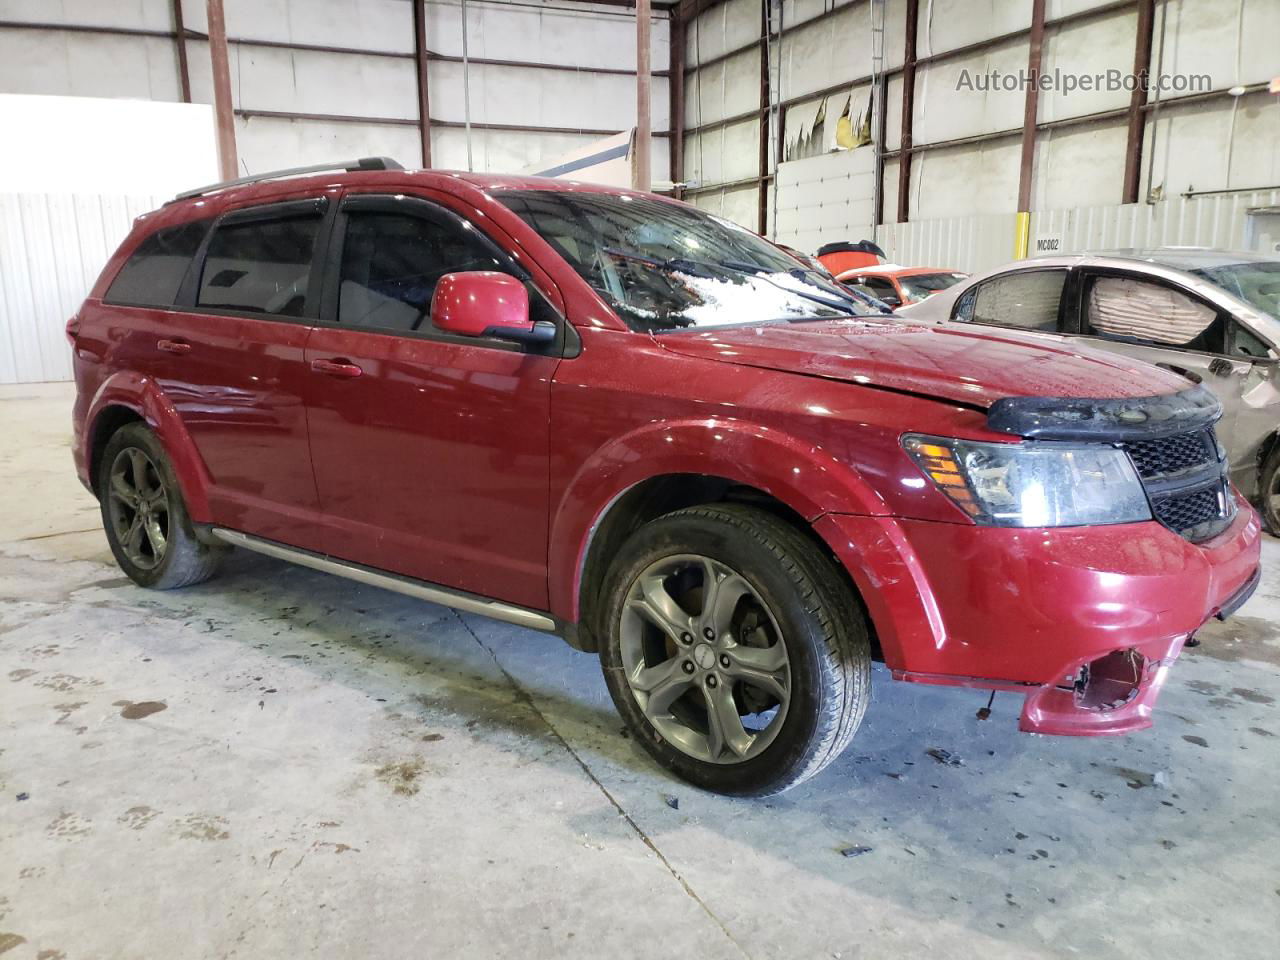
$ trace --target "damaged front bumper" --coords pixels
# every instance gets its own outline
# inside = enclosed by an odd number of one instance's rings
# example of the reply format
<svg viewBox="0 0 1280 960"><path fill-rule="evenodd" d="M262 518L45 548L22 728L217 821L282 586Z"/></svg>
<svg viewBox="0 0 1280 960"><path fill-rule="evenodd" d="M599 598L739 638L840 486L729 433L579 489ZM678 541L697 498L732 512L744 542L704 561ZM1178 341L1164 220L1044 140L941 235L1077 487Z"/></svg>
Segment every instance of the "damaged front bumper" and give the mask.
<svg viewBox="0 0 1280 960"><path fill-rule="evenodd" d="M1211 540L1195 544L1155 522L1077 528L1013 529L878 517L826 516L817 526L856 581L869 610L886 664L899 680L1016 692L1026 695L1019 725L1023 731L1059 735L1121 734L1150 726L1153 708L1169 670L1185 644L1208 619L1229 615L1249 598L1258 580L1261 530L1256 513L1241 500L1229 526Z"/></svg>

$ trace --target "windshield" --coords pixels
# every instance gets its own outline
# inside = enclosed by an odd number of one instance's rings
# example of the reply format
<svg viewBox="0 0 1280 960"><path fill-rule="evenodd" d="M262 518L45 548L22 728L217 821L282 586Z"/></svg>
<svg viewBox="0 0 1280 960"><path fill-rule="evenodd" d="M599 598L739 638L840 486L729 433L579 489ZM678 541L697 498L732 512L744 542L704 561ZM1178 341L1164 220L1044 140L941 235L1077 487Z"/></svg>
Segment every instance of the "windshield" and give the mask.
<svg viewBox="0 0 1280 960"><path fill-rule="evenodd" d="M1194 269L1189 272L1216 285L1269 316L1280 319L1280 261L1253 261Z"/></svg>
<svg viewBox="0 0 1280 960"><path fill-rule="evenodd" d="M685 206L648 197L561 191L525 191L499 193L498 199L535 229L634 329L652 332L773 321L801 321L873 313L842 289L750 231L735 224Z"/></svg>
<svg viewBox="0 0 1280 960"><path fill-rule="evenodd" d="M936 273L899 276L898 281L911 300L922 300L967 278L967 274L956 272L942 272Z"/></svg>

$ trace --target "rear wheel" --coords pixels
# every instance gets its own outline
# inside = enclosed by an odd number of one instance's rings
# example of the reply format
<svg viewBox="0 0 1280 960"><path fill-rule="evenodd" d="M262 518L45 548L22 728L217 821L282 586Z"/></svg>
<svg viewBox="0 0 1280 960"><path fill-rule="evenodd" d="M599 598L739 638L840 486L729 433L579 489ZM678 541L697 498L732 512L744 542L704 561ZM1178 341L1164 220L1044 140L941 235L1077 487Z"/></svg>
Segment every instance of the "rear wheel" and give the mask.
<svg viewBox="0 0 1280 960"><path fill-rule="evenodd" d="M768 512L738 505L716 505L680 510L647 524L624 545L607 576L602 667L614 702L638 740L663 766L699 787L730 795L761 796L779 793L814 775L839 755L857 730L869 698L870 647L865 623L849 588L838 578L830 560L809 539Z"/></svg>
<svg viewBox="0 0 1280 960"><path fill-rule="evenodd" d="M1274 536L1280 536L1280 444L1275 444L1263 463L1259 479L1259 508L1266 530Z"/></svg>
<svg viewBox="0 0 1280 960"><path fill-rule="evenodd" d="M99 475L99 498L107 539L120 568L139 585L156 589L171 589L195 584L211 577L226 549L203 544L196 538L169 461L156 435L142 423L131 423L118 430L107 443Z"/></svg>

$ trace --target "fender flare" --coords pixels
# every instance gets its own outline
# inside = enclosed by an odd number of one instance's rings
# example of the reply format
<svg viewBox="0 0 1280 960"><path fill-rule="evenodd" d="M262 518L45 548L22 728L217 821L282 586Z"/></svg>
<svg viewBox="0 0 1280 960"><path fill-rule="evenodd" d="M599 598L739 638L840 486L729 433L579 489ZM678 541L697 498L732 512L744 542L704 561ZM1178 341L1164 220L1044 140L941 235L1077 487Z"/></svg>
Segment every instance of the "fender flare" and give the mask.
<svg viewBox="0 0 1280 960"><path fill-rule="evenodd" d="M156 433L171 463L188 514L194 523L208 523L212 521L208 500L208 490L211 484L209 473L176 408L154 379L132 371L118 371L103 382L91 402L86 420L86 434L87 470L97 455L95 439L100 416L111 407L123 407L134 412Z"/></svg>
<svg viewBox="0 0 1280 960"><path fill-rule="evenodd" d="M883 502L856 470L824 449L762 425L725 418L712 418L651 422L607 444L586 460L566 487L553 516L548 551L550 604L552 612L567 622L578 622L582 579L591 543L604 517L624 494L646 480L678 474L710 476L759 489L786 505L811 523L828 512L875 515L887 513Z"/></svg>

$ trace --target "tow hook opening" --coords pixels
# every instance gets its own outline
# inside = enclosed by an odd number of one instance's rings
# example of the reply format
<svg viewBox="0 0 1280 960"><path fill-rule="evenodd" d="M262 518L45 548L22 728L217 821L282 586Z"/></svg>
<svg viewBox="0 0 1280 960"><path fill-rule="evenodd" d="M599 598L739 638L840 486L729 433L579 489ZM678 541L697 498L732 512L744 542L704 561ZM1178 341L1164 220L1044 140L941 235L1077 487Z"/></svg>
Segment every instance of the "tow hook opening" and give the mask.
<svg viewBox="0 0 1280 960"><path fill-rule="evenodd" d="M1113 651L1102 657L1082 665L1071 682L1078 708L1095 711L1107 711L1121 708L1138 694L1147 662L1145 657L1134 648Z"/></svg>

